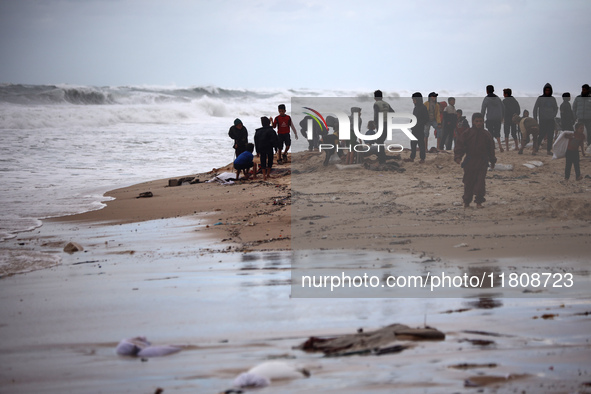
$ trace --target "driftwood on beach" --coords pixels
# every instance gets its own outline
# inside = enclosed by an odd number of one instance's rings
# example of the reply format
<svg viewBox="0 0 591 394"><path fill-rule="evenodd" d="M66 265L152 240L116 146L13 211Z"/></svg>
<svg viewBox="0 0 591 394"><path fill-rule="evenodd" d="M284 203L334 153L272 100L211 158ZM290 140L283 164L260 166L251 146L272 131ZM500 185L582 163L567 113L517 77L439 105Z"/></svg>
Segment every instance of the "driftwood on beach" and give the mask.
<svg viewBox="0 0 591 394"><path fill-rule="evenodd" d="M429 327L421 328L411 328L402 324L392 324L383 328L374 331L366 332L361 331L354 334L347 334L340 336L324 338L318 337L311 337L296 348L310 352L322 352L327 356L345 356L359 354L371 354L378 355L399 352L411 346L407 344L397 344L396 342L402 340L445 340L445 334L437 329Z"/></svg>

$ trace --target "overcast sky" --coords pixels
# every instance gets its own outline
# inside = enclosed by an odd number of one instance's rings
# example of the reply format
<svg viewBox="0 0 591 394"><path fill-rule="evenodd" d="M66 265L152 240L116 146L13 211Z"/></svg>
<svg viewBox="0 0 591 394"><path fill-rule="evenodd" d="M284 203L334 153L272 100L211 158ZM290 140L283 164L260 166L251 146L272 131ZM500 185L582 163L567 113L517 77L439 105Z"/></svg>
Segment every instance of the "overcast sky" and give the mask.
<svg viewBox="0 0 591 394"><path fill-rule="evenodd" d="M246 0L0 0L0 83L96 85L162 85L195 86L210 85L228 88L277 88L407 90L468 92L483 90L488 83L523 92L541 92L546 81L552 83L556 92L570 91L579 95L582 83L591 83L589 54L591 31L591 0L410 0L406 1L342 0Z"/></svg>

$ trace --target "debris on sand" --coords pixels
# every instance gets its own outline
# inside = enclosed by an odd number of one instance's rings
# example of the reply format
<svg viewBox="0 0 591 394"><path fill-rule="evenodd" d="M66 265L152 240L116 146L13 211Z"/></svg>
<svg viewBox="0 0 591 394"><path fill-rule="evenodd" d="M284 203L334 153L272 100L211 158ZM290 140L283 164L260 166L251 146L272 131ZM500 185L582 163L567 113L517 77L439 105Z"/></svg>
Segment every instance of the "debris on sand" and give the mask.
<svg viewBox="0 0 591 394"><path fill-rule="evenodd" d="M70 242L64 247L63 251L70 254L80 251L83 251L84 249L81 245L75 242Z"/></svg>
<svg viewBox="0 0 591 394"><path fill-rule="evenodd" d="M301 378L306 378L310 376L310 372L306 369L302 368L295 364L276 360L264 362L237 376L233 383L234 387L243 388L262 388L270 385L272 381L281 380L291 380Z"/></svg>
<svg viewBox="0 0 591 394"><path fill-rule="evenodd" d="M152 346L150 342L144 337L133 337L135 338L122 339L116 347L116 353L121 356L148 357L159 357L164 356L178 352L182 350L179 346L166 345L162 346Z"/></svg>
<svg viewBox="0 0 591 394"><path fill-rule="evenodd" d="M354 334L348 334L340 336L327 338L311 337L296 348L309 352L322 352L328 356L345 356L359 354L369 354L378 355L399 352L412 346L407 344L401 345L393 343L402 340L445 340L445 334L438 330L430 327L420 328L411 328L402 324L393 324L388 326L374 331L366 332L361 331Z"/></svg>

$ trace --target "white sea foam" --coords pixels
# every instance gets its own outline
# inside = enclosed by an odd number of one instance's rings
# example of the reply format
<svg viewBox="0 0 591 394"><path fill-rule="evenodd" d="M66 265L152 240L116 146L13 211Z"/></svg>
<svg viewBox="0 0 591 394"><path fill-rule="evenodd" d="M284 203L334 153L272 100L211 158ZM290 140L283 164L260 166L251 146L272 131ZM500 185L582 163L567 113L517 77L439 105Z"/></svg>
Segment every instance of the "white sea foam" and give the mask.
<svg viewBox="0 0 591 394"><path fill-rule="evenodd" d="M363 98L368 106L363 115L366 122L370 117L373 92L300 89L227 89L216 87L139 86L99 87L64 85L22 85L0 84L0 180L3 186L1 196L0 239L12 238L16 232L31 230L39 225L39 219L77 213L101 208L105 199L102 195L107 190L153 179L204 172L229 163L234 157L227 131L238 116L248 129L251 141L262 116L276 116L278 103L285 103L291 114L291 97L342 97ZM401 106L410 108L410 91L385 92L388 97L401 97ZM292 150L306 149L306 140L293 141ZM480 97L470 110L478 110ZM293 117L303 115L294 109Z"/></svg>

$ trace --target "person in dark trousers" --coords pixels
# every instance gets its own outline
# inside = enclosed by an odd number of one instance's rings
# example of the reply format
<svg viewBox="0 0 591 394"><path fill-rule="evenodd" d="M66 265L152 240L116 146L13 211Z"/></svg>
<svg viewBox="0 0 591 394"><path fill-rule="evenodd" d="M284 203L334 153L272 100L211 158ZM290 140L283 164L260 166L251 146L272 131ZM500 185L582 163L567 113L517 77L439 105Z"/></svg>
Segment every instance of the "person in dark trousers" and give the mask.
<svg viewBox="0 0 591 394"><path fill-rule="evenodd" d="M487 95L482 102L481 110L481 114L486 117L486 126L493 138L497 140L500 152L504 151L501 143L500 136L501 125L504 117L504 106L501 100L494 92L494 86L489 84L486 88Z"/></svg>
<svg viewBox="0 0 591 394"><path fill-rule="evenodd" d="M235 157L238 157L241 153L245 151L248 141L248 132L246 128L243 124L241 120L237 118L234 120L234 124L229 130L228 134L230 138L234 140L233 148L235 149Z"/></svg>
<svg viewBox="0 0 591 394"><path fill-rule="evenodd" d="M518 102L512 95L512 89L508 88L503 89L504 100L502 101L504 106L504 133L506 146L506 150L509 151L509 135L513 138L515 145L515 150L519 150L519 145L517 133L517 125L512 120L514 115L519 115L521 112L520 106Z"/></svg>
<svg viewBox="0 0 591 394"><path fill-rule="evenodd" d="M538 146L541 146L543 140L547 137L547 154L552 156L552 149L555 126L555 118L558 112L558 106L556 100L552 95L553 93L553 88L548 82L543 89L543 95L539 96L536 101L533 110L533 118L538 121L540 133L538 139Z"/></svg>
<svg viewBox="0 0 591 394"><path fill-rule="evenodd" d="M494 142L492 137L488 131L484 128L484 116L478 112L472 115L472 127L463 133L456 141L456 145L454 151L454 160L457 164L461 164L464 170L464 174L463 178L464 188L463 200L465 208L468 208L473 199L476 203L477 208L483 208L482 203L485 202L485 179L490 162L491 169L494 169L496 161ZM465 155L464 162L461 161Z"/></svg>
<svg viewBox="0 0 591 394"><path fill-rule="evenodd" d="M575 119L573 111L570 102L571 96L569 92L565 92L562 96L563 100L562 104L560 106L560 124L562 130L569 130L574 131L574 123Z"/></svg>
<svg viewBox="0 0 591 394"><path fill-rule="evenodd" d="M573 106L573 111L577 120L584 123L587 135L587 140L588 146L591 145L591 99L590 88L588 84L584 84L582 87L581 94L574 99Z"/></svg>
<svg viewBox="0 0 591 394"><path fill-rule="evenodd" d="M256 129L254 139L257 154L260 158L260 166L263 177L263 181L266 181L270 176L273 164L274 150L279 146L277 134L274 129L270 126L271 124L270 119L266 117L261 117L261 128Z"/></svg>
<svg viewBox="0 0 591 394"><path fill-rule="evenodd" d="M387 137L387 114L391 112L395 112L390 105L390 104L383 100L383 94L381 90L376 90L374 93L374 98L375 102L373 106L374 116L374 123L379 131L381 128L382 132L379 138L375 140L375 144L384 144ZM384 164L386 160L386 150L385 146L380 146L378 153L378 160L380 164ZM382 113L383 117L382 124L380 124L379 119L379 114Z"/></svg>
<svg viewBox="0 0 591 394"><path fill-rule="evenodd" d="M565 134L565 138L569 139L565 157L566 158L565 169L565 180L569 180L570 176L571 168L573 165L575 170L576 180L579 181L583 179L581 175L579 162L580 160L579 151L579 147L583 156L585 156L584 145L585 140L584 131L584 123L577 123L575 132L572 135L571 133Z"/></svg>
<svg viewBox="0 0 591 394"><path fill-rule="evenodd" d="M315 121L313 119L311 116L307 115L299 123L301 135L306 137L308 140L308 150L311 151L318 150L320 137L323 133L323 127ZM305 133L310 133L310 130L307 129L308 124L308 120L312 120L312 138Z"/></svg>
<svg viewBox="0 0 591 394"><path fill-rule="evenodd" d="M423 102L423 96L419 91L412 94L412 100L414 105L413 114L417 120L417 124L411 129L412 133L417 139L417 141L411 141L411 153L410 158L403 160L409 162L413 162L416 156L417 144L419 149L420 164L425 163L426 154L424 132L426 126L429 121L429 114L427 109Z"/></svg>
<svg viewBox="0 0 591 394"><path fill-rule="evenodd" d="M273 121L272 119L272 127L277 129L278 138L279 142L278 157L278 164L283 164L283 162L287 162L287 153L289 150L291 145L290 128L294 133L296 140L298 139L298 135L294 125L290 116L286 114L286 106L283 104L279 104L278 109L279 113ZM282 153L283 146L285 146L285 149Z"/></svg>
<svg viewBox="0 0 591 394"><path fill-rule="evenodd" d="M440 146L437 148L440 150L451 150L453 141L454 132L456 127L457 121L457 115L455 107L455 103L456 101L454 97L450 97L448 100L448 104L442 112L443 116L443 134L441 140Z"/></svg>

